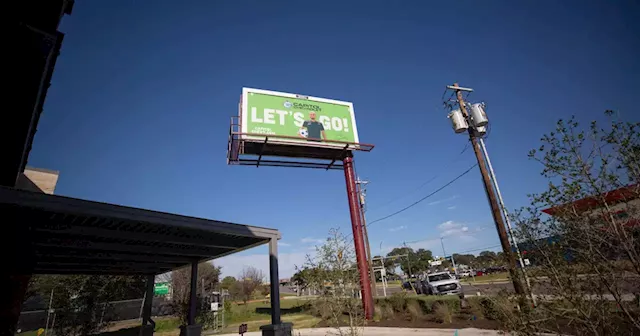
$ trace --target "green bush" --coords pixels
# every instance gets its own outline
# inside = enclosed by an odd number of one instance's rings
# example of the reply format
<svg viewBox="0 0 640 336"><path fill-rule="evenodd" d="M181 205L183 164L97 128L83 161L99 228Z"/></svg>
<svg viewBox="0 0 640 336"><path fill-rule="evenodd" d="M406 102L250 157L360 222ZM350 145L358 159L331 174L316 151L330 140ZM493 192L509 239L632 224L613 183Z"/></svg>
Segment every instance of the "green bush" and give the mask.
<svg viewBox="0 0 640 336"><path fill-rule="evenodd" d="M473 314L475 314L478 319L482 318L486 318L492 320L500 320L500 313L495 301L488 297L469 297L467 301Z"/></svg>

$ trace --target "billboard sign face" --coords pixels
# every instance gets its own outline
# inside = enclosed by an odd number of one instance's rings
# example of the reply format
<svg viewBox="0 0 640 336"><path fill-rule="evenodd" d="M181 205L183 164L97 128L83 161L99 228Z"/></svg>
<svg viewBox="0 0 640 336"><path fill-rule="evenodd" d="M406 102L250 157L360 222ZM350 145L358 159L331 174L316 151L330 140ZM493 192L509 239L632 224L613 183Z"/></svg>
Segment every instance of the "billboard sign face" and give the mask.
<svg viewBox="0 0 640 336"><path fill-rule="evenodd" d="M316 147L329 147L344 148L345 143L359 143L352 102L347 102L257 89L243 88L240 116L242 133L250 133L250 135L244 134L240 138L246 141L264 141L266 136L273 136L268 139L268 143L275 143Z"/></svg>

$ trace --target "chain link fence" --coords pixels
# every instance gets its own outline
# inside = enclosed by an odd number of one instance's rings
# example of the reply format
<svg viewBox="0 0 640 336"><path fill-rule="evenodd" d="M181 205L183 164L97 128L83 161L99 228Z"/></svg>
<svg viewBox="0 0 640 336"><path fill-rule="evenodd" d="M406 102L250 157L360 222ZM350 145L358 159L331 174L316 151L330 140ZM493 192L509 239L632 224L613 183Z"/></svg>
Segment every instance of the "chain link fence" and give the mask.
<svg viewBox="0 0 640 336"><path fill-rule="evenodd" d="M98 304L94 313L99 316L101 322L112 322L137 319L141 318L142 310L144 299L133 299L131 300L114 301ZM61 313L66 311L66 307L52 307L52 309L39 309L22 311L18 323L18 329L24 331L41 329L55 329L56 319ZM154 297L152 304L152 316L164 316L173 315L174 311L170 301L162 297Z"/></svg>

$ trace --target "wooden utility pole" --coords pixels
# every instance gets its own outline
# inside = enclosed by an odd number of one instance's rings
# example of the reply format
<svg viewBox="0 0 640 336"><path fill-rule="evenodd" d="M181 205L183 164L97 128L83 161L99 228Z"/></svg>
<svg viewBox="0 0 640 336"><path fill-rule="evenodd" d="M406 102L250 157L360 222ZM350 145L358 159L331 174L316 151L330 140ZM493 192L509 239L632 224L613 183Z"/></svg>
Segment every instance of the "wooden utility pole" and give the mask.
<svg viewBox="0 0 640 336"><path fill-rule="evenodd" d="M366 186L369 182L360 180L358 176L356 183L358 187L358 191L359 197L363 232L366 250L370 276L370 280L372 289L372 294L377 297L378 295L373 266L373 262L372 258L370 245L368 235L365 213L365 206L366 190L362 186L362 185Z"/></svg>
<svg viewBox="0 0 640 336"><path fill-rule="evenodd" d="M469 127L468 131L470 139L481 173L484 186L489 202L492 211L492 215L496 226L503 251L507 258L510 276L513 282L514 289L517 294L524 294L525 292L516 271L516 262L510 245L500 207L498 203L496 194L491 182L485 160L478 141L473 131L473 127ZM452 85L447 87L455 91L458 104L462 113L466 120L470 120L468 112L462 95L462 91L457 82ZM472 91L468 89L465 91Z"/></svg>

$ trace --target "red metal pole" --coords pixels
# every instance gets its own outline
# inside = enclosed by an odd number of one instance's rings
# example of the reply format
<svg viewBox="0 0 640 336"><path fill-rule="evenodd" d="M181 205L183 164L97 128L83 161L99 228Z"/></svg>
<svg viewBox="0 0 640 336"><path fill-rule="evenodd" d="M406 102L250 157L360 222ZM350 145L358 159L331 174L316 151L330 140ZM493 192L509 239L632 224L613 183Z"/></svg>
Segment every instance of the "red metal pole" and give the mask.
<svg viewBox="0 0 640 336"><path fill-rule="evenodd" d="M350 212L354 241L357 264L360 275L360 283L362 300L366 320L372 320L374 308L369 276L363 237L361 226L361 222L359 202L355 180L355 172L353 166L353 159L350 155L344 158L343 162Z"/></svg>

